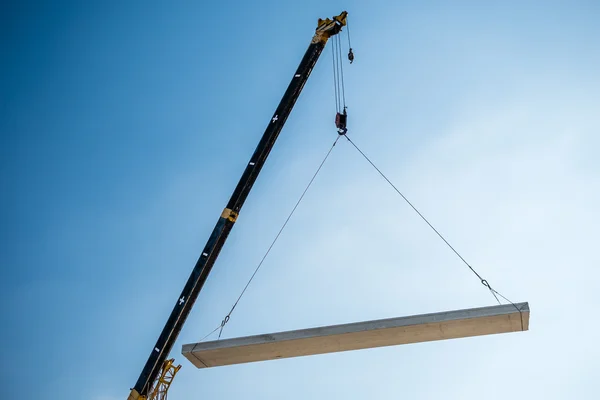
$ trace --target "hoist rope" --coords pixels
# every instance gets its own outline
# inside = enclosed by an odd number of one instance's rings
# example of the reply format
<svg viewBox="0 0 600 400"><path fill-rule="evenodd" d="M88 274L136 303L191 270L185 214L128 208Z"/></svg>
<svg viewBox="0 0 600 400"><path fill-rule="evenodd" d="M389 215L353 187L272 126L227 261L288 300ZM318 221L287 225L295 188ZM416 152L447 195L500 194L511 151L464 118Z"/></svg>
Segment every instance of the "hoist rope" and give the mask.
<svg viewBox="0 0 600 400"><path fill-rule="evenodd" d="M337 77L338 68L337 67L337 51L335 47L336 42L333 39L332 46L332 52L333 70L334 90L335 96L336 112L340 112L339 87L339 81Z"/></svg>
<svg viewBox="0 0 600 400"><path fill-rule="evenodd" d="M339 135L338 135L315 172L301 195L280 229L256 268L229 312L222 321L220 326L210 333L205 338L213 334L218 329L220 329L219 338L220 339L223 329L229 321L232 314L241 299L261 267L285 228L306 194L336 145L340 137Z"/></svg>
<svg viewBox="0 0 600 400"><path fill-rule="evenodd" d="M341 113L346 107L344 78L343 65L342 48L340 35L336 35L332 40L332 54L333 72L334 88L336 108L336 112Z"/></svg>
<svg viewBox="0 0 600 400"><path fill-rule="evenodd" d="M338 76L341 77L341 90L343 102L343 108L341 108L341 112L342 111L346 108L345 91L343 67L341 45L341 39L340 35L337 35L336 38L338 45L338 53L339 57L338 58L340 70Z"/></svg>
<svg viewBox="0 0 600 400"><path fill-rule="evenodd" d="M354 142L347 135L343 135L365 159L387 182L404 200L427 224L462 261L477 277L484 286L488 288L491 293L499 304L501 303L497 296L498 295L517 308L521 313L521 310L511 301L494 289L491 286L488 281L483 278L465 259L428 220L388 178Z"/></svg>

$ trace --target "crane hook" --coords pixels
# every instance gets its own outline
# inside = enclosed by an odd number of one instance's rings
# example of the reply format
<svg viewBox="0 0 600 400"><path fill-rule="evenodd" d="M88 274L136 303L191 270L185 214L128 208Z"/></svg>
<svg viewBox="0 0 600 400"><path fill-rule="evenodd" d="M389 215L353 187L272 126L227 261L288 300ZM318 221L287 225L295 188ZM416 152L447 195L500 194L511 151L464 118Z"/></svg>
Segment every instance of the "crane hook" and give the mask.
<svg viewBox="0 0 600 400"><path fill-rule="evenodd" d="M346 112L347 107L344 107L342 113L339 112L336 114L335 123L338 130L338 134L341 135L345 135L347 131L347 110Z"/></svg>
<svg viewBox="0 0 600 400"><path fill-rule="evenodd" d="M348 58L350 62L351 65L354 59L354 54L352 48L349 49Z"/></svg>

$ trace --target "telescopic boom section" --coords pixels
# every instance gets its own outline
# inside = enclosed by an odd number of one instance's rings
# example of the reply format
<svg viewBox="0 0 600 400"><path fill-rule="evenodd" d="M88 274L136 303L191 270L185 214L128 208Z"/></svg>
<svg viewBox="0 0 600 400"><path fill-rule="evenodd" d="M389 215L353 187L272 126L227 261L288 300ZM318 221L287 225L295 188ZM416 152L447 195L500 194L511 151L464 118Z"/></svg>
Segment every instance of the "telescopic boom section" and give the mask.
<svg viewBox="0 0 600 400"><path fill-rule="evenodd" d="M347 11L331 19L319 20L314 37L266 129L227 205L217 222L183 290L177 299L173 309L134 387L131 391L128 400L145 400L179 334L234 224L242 207L270 152L309 76L330 37L340 32L341 28L346 25Z"/></svg>

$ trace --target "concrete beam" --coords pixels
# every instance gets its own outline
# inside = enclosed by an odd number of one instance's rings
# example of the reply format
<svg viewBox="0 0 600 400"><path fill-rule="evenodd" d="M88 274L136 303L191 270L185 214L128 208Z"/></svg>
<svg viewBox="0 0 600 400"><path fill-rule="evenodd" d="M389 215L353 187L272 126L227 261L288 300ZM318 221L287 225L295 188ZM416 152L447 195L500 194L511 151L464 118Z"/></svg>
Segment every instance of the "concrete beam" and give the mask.
<svg viewBox="0 0 600 400"><path fill-rule="evenodd" d="M363 349L413 343L522 331L528 330L530 313L528 303L518 303L514 305L503 305L370 321L259 335L246 337L183 345L182 354L198 368L204 368L285 358Z"/></svg>

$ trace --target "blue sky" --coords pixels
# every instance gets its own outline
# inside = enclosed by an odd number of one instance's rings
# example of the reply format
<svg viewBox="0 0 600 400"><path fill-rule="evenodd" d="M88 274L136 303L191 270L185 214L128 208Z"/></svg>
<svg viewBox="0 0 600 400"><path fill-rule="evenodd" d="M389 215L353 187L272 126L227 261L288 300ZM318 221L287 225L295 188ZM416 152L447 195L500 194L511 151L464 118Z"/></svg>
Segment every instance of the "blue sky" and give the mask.
<svg viewBox="0 0 600 400"><path fill-rule="evenodd" d="M171 354L183 365L169 398L376 398L404 396L416 399L595 398L600 356L596 338L600 257L597 252L600 194L600 111L600 8L597 2L472 2L312 1L298 2L102 2L15 2L2 5L0 69L1 286L4 396L10 399L32 398L109 400L126 398L200 252L308 44L317 20L348 9L356 62L344 70L350 135L490 282L513 301L529 301L532 311L530 332L286 360L198 371L180 355L181 344L197 341L216 326L230 308L336 135L330 46L325 50L302 94ZM347 143L340 142L223 333L227 337L494 304L493 298Z"/></svg>

